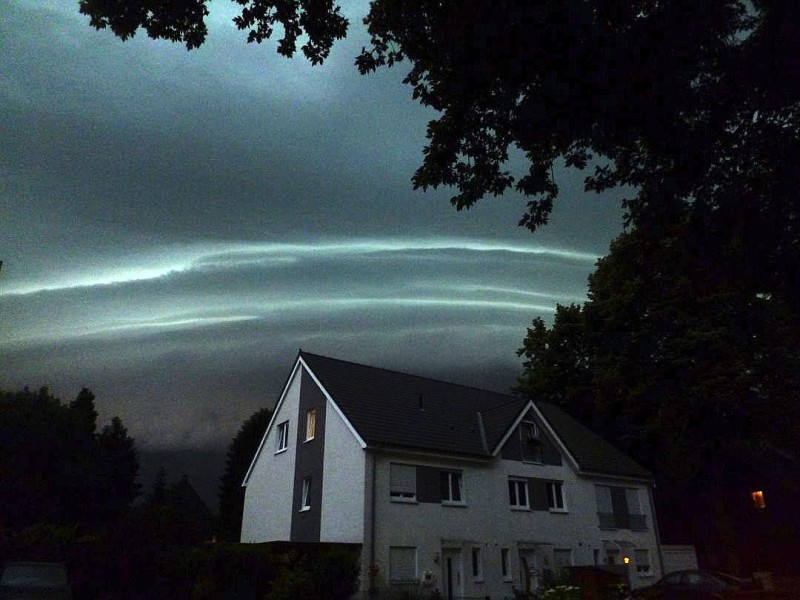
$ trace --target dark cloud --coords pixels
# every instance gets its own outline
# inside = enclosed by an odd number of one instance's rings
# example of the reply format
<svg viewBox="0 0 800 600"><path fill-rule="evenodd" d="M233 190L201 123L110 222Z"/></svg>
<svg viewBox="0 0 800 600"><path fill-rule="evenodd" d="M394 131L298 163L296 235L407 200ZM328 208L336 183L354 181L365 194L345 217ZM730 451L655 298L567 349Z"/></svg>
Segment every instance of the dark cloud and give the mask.
<svg viewBox="0 0 800 600"><path fill-rule="evenodd" d="M0 163L0 245L5 263L0 278L0 388L49 385L65 399L86 385L96 392L102 419L119 413L142 448L166 452L181 448L222 448L250 413L275 402L298 348L348 359L503 390L513 383L519 364L515 353L533 316L549 317L557 303L581 302L594 261L620 229L619 195L587 196L576 173L556 171L563 192L550 224L534 236L515 226L526 200L514 194L487 200L460 214L448 204L449 191L413 192L409 179L421 161L426 122L436 115L414 103L402 82L404 68L359 77L352 60L366 40L360 21L368 6L363 2L345 5L354 30L321 68L276 56L273 47L249 45L229 22L229 3L213 3L209 44L195 52L140 36L123 44L108 32L94 32L74 4L11 0L0 5Z"/></svg>

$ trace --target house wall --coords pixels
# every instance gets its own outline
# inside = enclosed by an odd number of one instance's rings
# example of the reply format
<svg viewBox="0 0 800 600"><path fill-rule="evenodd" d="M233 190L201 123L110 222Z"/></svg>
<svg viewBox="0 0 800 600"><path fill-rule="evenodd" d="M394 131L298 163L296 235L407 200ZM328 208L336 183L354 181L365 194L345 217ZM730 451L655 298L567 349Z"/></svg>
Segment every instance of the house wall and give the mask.
<svg viewBox="0 0 800 600"><path fill-rule="evenodd" d="M241 538L241 542L259 542L276 541L362 543L364 532L365 452L336 409L302 366L294 373L268 430L260 453L247 481ZM288 448L276 453L279 424L289 420ZM316 409L316 431L313 439L306 440L306 411ZM308 510L301 510L303 482L308 477L311 481Z"/></svg>
<svg viewBox="0 0 800 600"><path fill-rule="evenodd" d="M241 537L241 542L263 542L290 539L294 496L294 478L297 446L301 369L297 369L294 374L271 422L257 460L252 469L246 486ZM276 454L278 425L287 420L289 421L289 444L285 451Z"/></svg>
<svg viewBox="0 0 800 600"><path fill-rule="evenodd" d="M618 563L635 548L649 550L651 572L644 576L637 575L635 565L617 568L628 571L632 588L648 585L661 575L658 548L645 484L610 478L590 478L580 475L564 460L561 466L525 463L515 460L497 459L487 462L446 459L399 453L383 454L377 458L376 479L376 563L379 569L378 586L390 587L390 546L417 547L417 575L421 580L425 571L431 572L431 584L408 584L404 587L427 589L435 587L443 591L446 574L443 555L453 549L460 550L463 590L455 589L456 595L497 598L512 597L512 588L523 589L520 560L521 552L540 571L553 568L554 550L570 550L572 565L594 565L596 550L598 563L605 563L608 550L619 550ZM391 501L389 491L389 475L392 462L444 469L462 469L465 506L448 506L440 503L420 502L414 503ZM595 489L595 484L611 484L637 488L647 520L648 531L600 530ZM508 477L536 478L563 482L567 512L552 512L548 510L513 510L509 504ZM481 577L472 577L471 548L480 548ZM510 578L504 579L501 572L501 548L509 549Z"/></svg>
<svg viewBox="0 0 800 600"><path fill-rule="evenodd" d="M365 452L331 403L328 403L325 425L325 465L323 482L321 542L362 543L364 536L364 509L366 482L365 469Z"/></svg>

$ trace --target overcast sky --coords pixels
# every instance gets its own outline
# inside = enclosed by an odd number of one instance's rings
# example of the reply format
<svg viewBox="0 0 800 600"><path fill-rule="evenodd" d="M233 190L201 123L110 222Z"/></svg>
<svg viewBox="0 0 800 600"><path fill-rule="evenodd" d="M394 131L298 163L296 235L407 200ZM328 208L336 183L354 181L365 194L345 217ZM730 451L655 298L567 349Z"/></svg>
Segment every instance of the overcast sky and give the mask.
<svg viewBox="0 0 800 600"><path fill-rule="evenodd" d="M66 402L84 385L95 391L101 421L119 414L142 448L202 448L226 446L244 419L261 406L274 404L299 348L340 358L506 391L520 369L516 352L533 317L551 318L556 304L583 301L587 275L621 229L619 196L584 194L581 176L556 171L562 193L551 224L535 235L516 226L526 201L515 194L486 199L474 209L458 213L448 204L449 190L414 192L409 179L421 160L426 122L436 114L417 105L401 82L407 66L359 77L352 61L367 39L361 23L367 2L345 4L352 31L321 68L276 55L273 43L250 46L230 22L235 3L214 2L207 44L195 51L139 35L124 44L107 31L96 32L78 12L77 1L3 0L0 9L0 259L5 260L0 277L0 389L48 386Z"/></svg>

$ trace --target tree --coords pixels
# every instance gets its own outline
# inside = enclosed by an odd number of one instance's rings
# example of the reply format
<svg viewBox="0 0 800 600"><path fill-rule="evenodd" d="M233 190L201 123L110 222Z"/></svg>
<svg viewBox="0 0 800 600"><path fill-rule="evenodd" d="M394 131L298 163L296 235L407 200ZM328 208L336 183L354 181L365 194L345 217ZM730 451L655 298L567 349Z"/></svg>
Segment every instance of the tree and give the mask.
<svg viewBox="0 0 800 600"><path fill-rule="evenodd" d="M459 209L468 208L487 195L499 195L513 188L531 198L520 224L533 230L546 223L558 193L553 167L559 160L576 169L595 168L586 179L587 189L600 191L625 184L634 190L626 203L626 221L655 234L674 205L689 211L696 232L712 228L736 237L748 254L761 256L757 269L745 259L740 275L758 282L766 293L784 295L800 305L800 226L796 191L800 185L800 173L795 167L800 157L800 12L797 2L768 2L764 0L634 0L545 0L540 2L479 0L466 7L452 0L373 0L365 20L372 40L355 61L362 74L407 60L412 67L405 79L417 101L440 112L440 117L430 122L423 163L412 179L415 187L453 186L457 190L451 201ZM277 52L292 57L299 34L308 36L302 52L314 63L322 63L334 41L344 36L348 25L333 1L236 0L243 8L233 22L249 32L248 41L262 42L281 24L285 33ZM179 41L194 49L206 39L207 0L152 0L137 3L82 0L79 8L96 28L109 27L124 40L141 27L152 37ZM510 150L519 149L527 159L527 170L520 178L509 171L508 159Z"/></svg>
<svg viewBox="0 0 800 600"><path fill-rule="evenodd" d="M120 419L116 417L99 434L95 433L97 413L94 406L94 395L85 387L69 405L62 404L45 386L34 392L26 388L17 392L0 392L0 481L0 525L17 530L38 522L61 523L101 524L115 518L128 507L137 494L136 476L139 467L134 442L128 435Z"/></svg>
<svg viewBox="0 0 800 600"><path fill-rule="evenodd" d="M798 313L784 299L758 292L759 287L745 285L737 276L738 255L730 251L720 253L719 241L685 233L692 220L676 216L657 239L634 228L613 242L608 256L601 259L589 282L589 300L582 306L558 307L552 327L535 320L519 353L525 360L517 391L529 397L554 401L593 429L611 439L656 473L663 532L707 543L709 548L731 547L727 566L733 570L746 553L737 555L730 538L737 525L737 503L748 477L763 482L764 465L773 465L779 456L797 455L797 429L800 424L800 346ZM686 510L685 498L694 498L692 510ZM702 533L713 523L715 531Z"/></svg>
<svg viewBox="0 0 800 600"><path fill-rule="evenodd" d="M244 478L262 439L272 415L272 411L266 407L255 412L244 422L228 447L226 465L224 473L220 480L219 503L220 501L219 536L220 541L236 541L240 539L244 501L244 490L242 486Z"/></svg>

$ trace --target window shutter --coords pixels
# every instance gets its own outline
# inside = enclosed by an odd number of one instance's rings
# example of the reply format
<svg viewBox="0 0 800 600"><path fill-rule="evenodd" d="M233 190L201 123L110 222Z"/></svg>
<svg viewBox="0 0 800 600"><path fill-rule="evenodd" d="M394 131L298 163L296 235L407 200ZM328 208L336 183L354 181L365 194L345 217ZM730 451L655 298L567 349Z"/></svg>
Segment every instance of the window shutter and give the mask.
<svg viewBox="0 0 800 600"><path fill-rule="evenodd" d="M415 581L417 578L417 551L416 547L389 547L390 571L390 581Z"/></svg>
<svg viewBox="0 0 800 600"><path fill-rule="evenodd" d="M397 495L404 497L412 498L416 496L416 466L409 465L390 463L390 495Z"/></svg>
<svg viewBox="0 0 800 600"><path fill-rule="evenodd" d="M548 511L547 482L541 479L531 478L529 481L529 486L531 507L533 510L544 511Z"/></svg>

